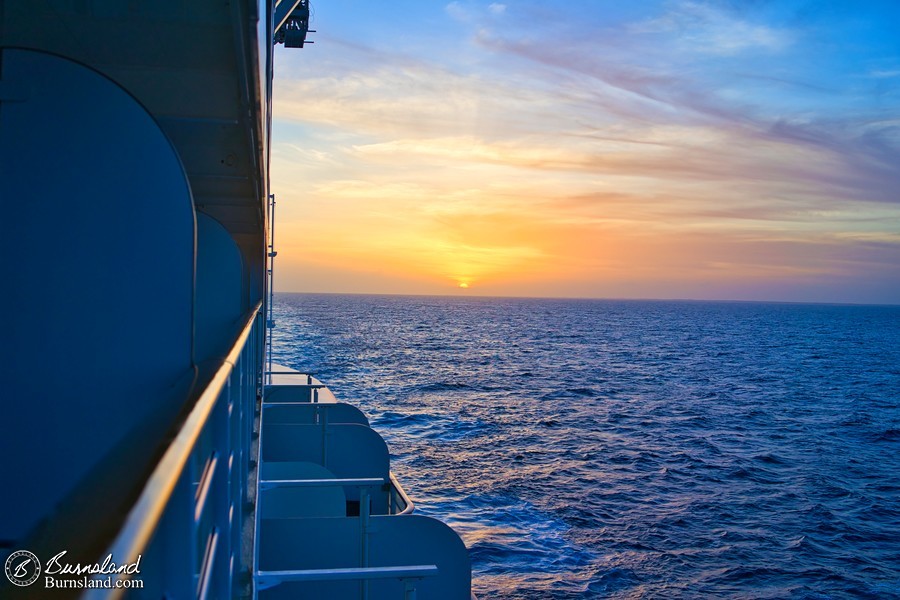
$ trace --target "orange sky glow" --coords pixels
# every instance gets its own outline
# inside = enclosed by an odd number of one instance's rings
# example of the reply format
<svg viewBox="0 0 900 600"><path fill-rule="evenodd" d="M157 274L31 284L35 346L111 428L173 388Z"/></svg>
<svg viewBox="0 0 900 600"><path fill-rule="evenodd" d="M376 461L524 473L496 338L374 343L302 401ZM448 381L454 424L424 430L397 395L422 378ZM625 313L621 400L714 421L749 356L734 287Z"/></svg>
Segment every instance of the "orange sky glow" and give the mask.
<svg viewBox="0 0 900 600"><path fill-rule="evenodd" d="M830 74L852 89L811 90L810 74L787 69L810 58L808 33L724 12L698 12L698 2L671 2L646 15L592 15L595 36L560 9L552 26L570 32L551 45L536 44L543 23L502 4L459 3L417 5L422 23L385 21L371 38L341 21L339 1L319 7L315 47L277 54L273 188L278 200L276 291L868 302L900 303L900 174L889 158L900 153L898 106L870 99L867 90L900 83L900 69ZM736 46L727 32L753 32ZM453 38L452 52L432 39Z"/></svg>

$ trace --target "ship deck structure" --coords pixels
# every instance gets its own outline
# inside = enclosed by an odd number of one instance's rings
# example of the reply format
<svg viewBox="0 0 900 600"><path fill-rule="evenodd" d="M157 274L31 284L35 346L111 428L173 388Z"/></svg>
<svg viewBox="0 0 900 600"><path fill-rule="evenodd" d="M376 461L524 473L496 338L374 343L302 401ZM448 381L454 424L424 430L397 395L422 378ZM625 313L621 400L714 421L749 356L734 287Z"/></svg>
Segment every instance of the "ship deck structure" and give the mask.
<svg viewBox="0 0 900 600"><path fill-rule="evenodd" d="M413 514L413 502L390 471L389 449L358 408L340 401L316 378L266 361L273 252L269 173L274 43L299 48L310 42L307 1L163 0L157 2L4 0L0 13L0 178L5 328L0 359L4 416L0 423L0 478L11 483L0 496L0 559L7 567L0 594L12 598L470 598L471 578L468 554L458 535L440 521ZM62 552L69 565L100 564L107 556L120 565L139 565L130 573L93 573L77 587L48 591L48 560ZM29 570L19 551L28 550L46 569L28 585L15 574Z"/></svg>

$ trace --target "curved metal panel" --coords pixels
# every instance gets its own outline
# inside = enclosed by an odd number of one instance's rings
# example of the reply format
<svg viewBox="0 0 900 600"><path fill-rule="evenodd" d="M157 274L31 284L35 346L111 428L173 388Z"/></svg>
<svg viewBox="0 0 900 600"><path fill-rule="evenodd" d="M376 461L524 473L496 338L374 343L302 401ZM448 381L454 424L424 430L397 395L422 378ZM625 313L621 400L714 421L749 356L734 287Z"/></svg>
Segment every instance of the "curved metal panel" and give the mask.
<svg viewBox="0 0 900 600"><path fill-rule="evenodd" d="M139 479L192 384L191 344L193 283L194 217L190 191L179 157L152 117L124 90L97 72L66 59L37 51L3 49L2 54L3 100L0 109L0 213L6 226L0 242L3 314L8 316L0 358L4 418L0 422L0 480L14 482L0 498L0 537L17 541L43 521L79 505L68 497L77 492L82 508L115 511ZM99 535L95 514L88 535Z"/></svg>
<svg viewBox="0 0 900 600"><path fill-rule="evenodd" d="M241 253L228 231L216 220L202 213L197 213L197 239L195 329L195 359L198 364L223 356L229 351L241 325L246 309L244 305L244 268Z"/></svg>

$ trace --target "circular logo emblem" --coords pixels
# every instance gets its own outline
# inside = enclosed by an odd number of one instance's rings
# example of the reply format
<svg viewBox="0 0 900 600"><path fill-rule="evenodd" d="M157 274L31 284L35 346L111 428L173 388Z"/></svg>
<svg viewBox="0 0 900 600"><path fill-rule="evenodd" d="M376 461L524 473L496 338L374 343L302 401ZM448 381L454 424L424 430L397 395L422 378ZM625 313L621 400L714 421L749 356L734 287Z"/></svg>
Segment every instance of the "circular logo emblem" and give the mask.
<svg viewBox="0 0 900 600"><path fill-rule="evenodd" d="M18 586L28 586L35 582L39 577L41 570L41 565L36 555L26 550L19 550L11 554L7 559L5 563L5 573L10 582Z"/></svg>

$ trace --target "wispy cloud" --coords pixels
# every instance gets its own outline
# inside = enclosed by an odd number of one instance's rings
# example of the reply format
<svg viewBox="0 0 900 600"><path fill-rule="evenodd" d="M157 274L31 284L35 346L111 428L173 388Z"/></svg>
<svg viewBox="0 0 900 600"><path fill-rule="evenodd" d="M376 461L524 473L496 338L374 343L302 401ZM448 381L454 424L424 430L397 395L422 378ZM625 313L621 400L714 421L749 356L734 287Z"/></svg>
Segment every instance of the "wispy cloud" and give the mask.
<svg viewBox="0 0 900 600"><path fill-rule="evenodd" d="M887 79L900 77L900 69L886 70L877 69L870 71L869 76L880 79Z"/></svg>
<svg viewBox="0 0 900 600"><path fill-rule="evenodd" d="M660 16L630 24L627 30L635 34L670 34L674 36L679 49L685 51L729 56L748 51L780 52L790 46L793 40L793 35L789 30L761 23L756 23L740 18L719 6L703 2L691 1L683 1L670 4L669 11Z"/></svg>
<svg viewBox="0 0 900 600"><path fill-rule="evenodd" d="M353 235L336 235L327 228L307 239L335 247L331 261L360 260L374 247L398 272L415 255L415 272L476 272L496 278L529 264L535 273L628 279L626 272L661 278L660 263L687 281L733 281L729 271L757 278L843 276L865 264L884 270L890 256L900 261L900 112L896 109L900 82L890 70L890 56L827 79L810 67L817 59L809 49L808 30L790 26L791 18L772 19L749 5L695 0L665 3L663 10L562 16L565 6L463 2L447 3L439 17L455 26L453 53L403 52L372 43L331 40L329 59L279 83L275 117L302 129L305 141L276 144L275 163L284 180L301 184L319 219L340 214Z"/></svg>
<svg viewBox="0 0 900 600"><path fill-rule="evenodd" d="M445 7L445 11L453 18L463 22L471 21L472 15L463 5L463 4L457 1L449 2Z"/></svg>

